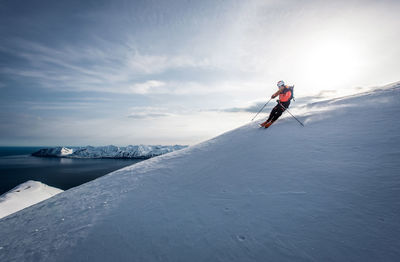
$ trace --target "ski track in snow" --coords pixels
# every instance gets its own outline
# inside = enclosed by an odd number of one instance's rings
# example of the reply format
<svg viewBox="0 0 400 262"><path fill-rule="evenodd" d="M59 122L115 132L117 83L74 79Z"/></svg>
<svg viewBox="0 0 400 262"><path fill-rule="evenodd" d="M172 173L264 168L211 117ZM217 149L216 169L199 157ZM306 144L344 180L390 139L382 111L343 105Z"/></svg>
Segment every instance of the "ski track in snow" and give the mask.
<svg viewBox="0 0 400 262"><path fill-rule="evenodd" d="M392 87L349 97L319 102L297 108L292 104L291 112L307 125L303 128L287 114L267 130L261 128L254 122L197 145L135 164L65 192L0 220L0 261L400 261L400 201L400 123L398 119L400 112L400 85L396 84Z"/></svg>

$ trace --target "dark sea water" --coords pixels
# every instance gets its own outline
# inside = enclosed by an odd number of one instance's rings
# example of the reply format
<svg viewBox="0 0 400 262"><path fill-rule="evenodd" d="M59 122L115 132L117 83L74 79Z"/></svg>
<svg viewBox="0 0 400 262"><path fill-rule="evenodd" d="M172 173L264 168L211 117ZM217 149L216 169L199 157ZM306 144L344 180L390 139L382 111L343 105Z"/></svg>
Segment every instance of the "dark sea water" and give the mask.
<svg viewBox="0 0 400 262"><path fill-rule="evenodd" d="M143 161L139 159L78 159L56 158L46 158L29 156L30 154L44 147L0 147L0 195L29 180L33 180L41 182L51 186L65 190L82 184L124 167Z"/></svg>

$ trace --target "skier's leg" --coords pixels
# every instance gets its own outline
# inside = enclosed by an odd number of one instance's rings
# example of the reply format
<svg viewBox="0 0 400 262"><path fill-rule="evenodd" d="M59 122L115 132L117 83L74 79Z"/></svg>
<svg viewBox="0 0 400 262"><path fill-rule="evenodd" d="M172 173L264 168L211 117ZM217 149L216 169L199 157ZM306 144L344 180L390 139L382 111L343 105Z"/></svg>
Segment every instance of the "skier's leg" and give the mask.
<svg viewBox="0 0 400 262"><path fill-rule="evenodd" d="M283 102L279 104L275 107L279 107L277 108L277 112L274 115L272 120L271 118L271 122L272 122L276 121L289 106L290 105L290 101L286 101L288 102Z"/></svg>
<svg viewBox="0 0 400 262"><path fill-rule="evenodd" d="M275 106L271 112L269 117L268 120L261 124L262 127L268 128L282 113L282 108L279 104Z"/></svg>
<svg viewBox="0 0 400 262"><path fill-rule="evenodd" d="M279 107L276 112L273 116L271 120L269 121L273 122L277 120L282 114L284 110L279 104Z"/></svg>
<svg viewBox="0 0 400 262"><path fill-rule="evenodd" d="M261 124L260 125L261 127L265 127L268 123L270 123L271 120L279 109L279 104L272 109L270 114L267 120Z"/></svg>
<svg viewBox="0 0 400 262"><path fill-rule="evenodd" d="M269 116L269 117L266 122L270 122L274 117L276 115L280 108L280 105L279 104L275 106L272 110Z"/></svg>

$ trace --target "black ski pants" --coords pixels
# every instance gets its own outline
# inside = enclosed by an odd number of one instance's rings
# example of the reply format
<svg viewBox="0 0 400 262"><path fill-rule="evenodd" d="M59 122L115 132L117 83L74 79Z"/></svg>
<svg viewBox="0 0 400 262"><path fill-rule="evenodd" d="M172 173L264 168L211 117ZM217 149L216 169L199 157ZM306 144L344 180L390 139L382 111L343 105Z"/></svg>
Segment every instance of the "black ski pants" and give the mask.
<svg viewBox="0 0 400 262"><path fill-rule="evenodd" d="M290 104L290 100L286 102L279 102L278 100L278 103L272 110L267 121L269 122L273 122L277 120L282 114L289 106Z"/></svg>

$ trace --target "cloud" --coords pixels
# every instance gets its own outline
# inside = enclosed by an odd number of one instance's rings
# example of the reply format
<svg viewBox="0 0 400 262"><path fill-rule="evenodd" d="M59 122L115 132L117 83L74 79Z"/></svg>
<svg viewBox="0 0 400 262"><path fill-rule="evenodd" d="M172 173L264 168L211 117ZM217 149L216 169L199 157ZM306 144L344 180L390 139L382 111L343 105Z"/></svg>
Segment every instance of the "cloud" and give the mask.
<svg viewBox="0 0 400 262"><path fill-rule="evenodd" d="M155 80L150 80L143 83L139 83L135 84L130 87L132 93L139 94L158 93L163 93L162 89L160 89L166 85L164 82Z"/></svg>
<svg viewBox="0 0 400 262"><path fill-rule="evenodd" d="M180 96L181 95L185 95L196 96L200 95L223 94L234 94L243 93L248 94L255 91L259 89L260 84L256 80L255 82L245 81L214 81L207 83L198 82L194 81L162 81L153 79L148 81L135 83L130 85L128 93L134 94L151 95L160 95L164 94Z"/></svg>
<svg viewBox="0 0 400 262"><path fill-rule="evenodd" d="M130 108L131 112L128 116L128 118L140 120L152 119L159 118L169 117L174 115L174 113L170 113L171 110L167 109L167 108L147 107L134 107Z"/></svg>
<svg viewBox="0 0 400 262"><path fill-rule="evenodd" d="M35 102L28 102L26 103L25 103L30 110L50 110L48 111L61 110L63 111L68 110L79 110L77 111L83 110L92 109L94 105L94 104L90 103L80 102L58 103L60 102L43 102L39 103Z"/></svg>
<svg viewBox="0 0 400 262"><path fill-rule="evenodd" d="M171 114L161 113L142 113L138 112L140 113L132 113L127 117L134 119L143 119L158 118L171 116Z"/></svg>
<svg viewBox="0 0 400 262"><path fill-rule="evenodd" d="M56 49L37 43L20 39L14 39L16 47L7 51L20 58L24 59L26 63L19 65L11 65L0 67L0 73L16 79L25 78L33 83L37 83L40 87L63 91L76 92L88 91L124 94L139 94L143 95L156 94L169 94L180 95L192 93L211 93L221 90L231 89L235 84L229 83L215 83L210 85L194 81L181 81L177 78L171 81L163 81L150 78L155 75L160 76L169 70L180 69L184 71L189 69L204 70L211 65L206 59L200 60L188 56L154 55L145 55L136 51L132 52L129 48L118 46L107 47L116 51L114 53L107 53L100 47L89 47L76 49L76 47L67 47ZM149 79L144 82L140 79Z"/></svg>
<svg viewBox="0 0 400 262"><path fill-rule="evenodd" d="M32 41L18 38L10 38L4 43L0 44L0 51L26 62L0 65L0 73L18 80L22 77L43 87L58 90L75 92L88 91L118 93L134 93L143 94L152 93L149 89L155 90L156 87L161 87L161 81L150 79L153 74L161 74L173 69L204 68L209 65L205 59L201 60L185 55L148 55L140 53L136 48L133 52L129 45L122 45L103 41L99 44L84 47L71 45L59 47L52 47ZM139 82L145 78L150 80Z"/></svg>
<svg viewBox="0 0 400 262"><path fill-rule="evenodd" d="M131 55L129 55L126 62L129 69L131 69L133 73L137 73L141 74L150 75L167 71L172 69L183 68L204 68L209 66L209 62L205 59L201 60L191 57L184 55L173 56L167 55L150 55L140 54L137 50Z"/></svg>

